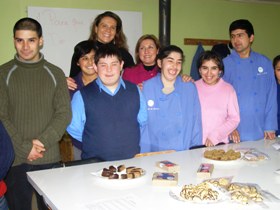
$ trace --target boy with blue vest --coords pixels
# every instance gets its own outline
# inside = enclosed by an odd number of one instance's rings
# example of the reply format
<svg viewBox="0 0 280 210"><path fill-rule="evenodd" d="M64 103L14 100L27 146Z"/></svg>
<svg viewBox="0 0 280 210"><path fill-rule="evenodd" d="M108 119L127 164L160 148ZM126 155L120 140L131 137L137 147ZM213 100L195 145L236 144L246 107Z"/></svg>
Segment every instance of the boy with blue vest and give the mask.
<svg viewBox="0 0 280 210"><path fill-rule="evenodd" d="M119 50L113 46L106 45L99 48L95 55L95 69L98 75L98 78L74 94L72 101L72 106L73 116L72 121L67 130L70 135L83 143L82 150L82 159L96 158L105 161L125 159L134 157L134 155L140 152L140 126L146 123L147 119L147 114L145 101L140 91L137 86L129 82L122 80L120 74L123 67L123 61Z"/></svg>

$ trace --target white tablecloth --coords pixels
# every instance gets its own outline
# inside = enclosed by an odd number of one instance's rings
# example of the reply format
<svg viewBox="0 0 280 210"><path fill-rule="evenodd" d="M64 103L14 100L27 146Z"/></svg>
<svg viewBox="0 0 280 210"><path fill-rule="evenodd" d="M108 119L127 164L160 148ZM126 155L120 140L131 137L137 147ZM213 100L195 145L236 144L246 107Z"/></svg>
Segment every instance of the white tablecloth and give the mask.
<svg viewBox="0 0 280 210"><path fill-rule="evenodd" d="M156 166L156 162L166 160L176 163L180 166L178 186L186 184L197 184L201 182L196 173L200 164L206 162L213 162L208 160L203 157L204 148L192 150L177 152L169 154L151 156L111 162L105 162L53 169L32 172L28 172L28 177L29 181L37 191L41 194L52 209L67 210L100 209L106 210L110 209L114 210L119 209L123 210L144 209L200 209L204 208L216 210L219 209L234 210L239 209L262 209L267 206L269 209L279 209L280 202L267 202L266 206L254 205L243 205L234 203L230 201L219 202L214 204L196 204L189 202L178 201L172 198L169 194L172 187L152 186L152 176L154 172L163 171ZM280 175L275 173L276 169L280 169L280 152L273 148L272 144L279 141L259 140L261 141L244 142L237 144L231 144L219 146L221 148L226 149L255 148L264 153L269 155L269 159L256 162L250 162L242 160L237 161L219 162L214 161L214 169L211 178L224 177L233 177L232 182L253 183L258 184L262 189L267 191L280 198ZM135 166L140 167L146 170L146 174L142 178L133 180L106 180L94 176L90 172L95 172L111 165L119 165L124 164L127 166Z"/></svg>

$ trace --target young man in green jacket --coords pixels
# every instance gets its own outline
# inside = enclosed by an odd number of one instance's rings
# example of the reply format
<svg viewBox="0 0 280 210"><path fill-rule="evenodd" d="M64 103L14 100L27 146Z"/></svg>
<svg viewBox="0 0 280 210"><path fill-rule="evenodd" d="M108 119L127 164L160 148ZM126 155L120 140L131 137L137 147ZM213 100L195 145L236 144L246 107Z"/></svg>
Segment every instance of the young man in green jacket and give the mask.
<svg viewBox="0 0 280 210"><path fill-rule="evenodd" d="M59 145L58 143L65 131L65 129L71 119L71 115L70 100L65 78L63 71L54 65L46 61L40 51L43 45L42 29L40 23L31 18L23 18L16 22L13 31L16 54L14 58L0 67L0 117L11 138L15 152L15 159L12 167L7 175L6 181L8 190L6 196L10 210L31 209L31 203L33 190L32 186L28 183L26 172L31 171L52 168L54 164L60 160ZM44 204L40 196L37 194L38 209L45 209Z"/></svg>

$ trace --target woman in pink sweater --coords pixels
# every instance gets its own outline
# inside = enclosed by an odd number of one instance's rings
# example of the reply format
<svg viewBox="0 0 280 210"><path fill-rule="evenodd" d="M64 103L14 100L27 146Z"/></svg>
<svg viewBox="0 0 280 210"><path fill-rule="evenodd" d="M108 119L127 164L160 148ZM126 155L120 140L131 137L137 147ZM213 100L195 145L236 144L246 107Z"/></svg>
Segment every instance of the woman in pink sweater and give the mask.
<svg viewBox="0 0 280 210"><path fill-rule="evenodd" d="M144 34L146 35L141 36L138 41L136 45L135 50L136 65L131 67L125 68L122 77L123 79L131 82L138 85L141 89L142 88L142 84L143 82L156 76L159 71L159 69L156 62L158 53L160 48L160 43L157 37L151 34Z"/></svg>
<svg viewBox="0 0 280 210"><path fill-rule="evenodd" d="M236 93L234 89L230 84L226 82L221 78L224 72L224 67L223 63L221 59L216 53L210 51L206 51L201 54L197 64L198 69L200 74L202 78L195 82L198 92L201 105L202 118L203 138L203 144L206 146L212 146L216 145L220 143L229 143L229 136L237 127L240 121L239 108ZM232 139L234 143L238 143L238 140Z"/></svg>

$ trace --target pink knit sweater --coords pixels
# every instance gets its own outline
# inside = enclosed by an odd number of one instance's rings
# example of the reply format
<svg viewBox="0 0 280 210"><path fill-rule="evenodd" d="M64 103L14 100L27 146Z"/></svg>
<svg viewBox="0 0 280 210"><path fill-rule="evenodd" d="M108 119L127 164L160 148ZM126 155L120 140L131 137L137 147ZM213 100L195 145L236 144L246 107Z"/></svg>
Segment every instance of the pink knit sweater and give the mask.
<svg viewBox="0 0 280 210"><path fill-rule="evenodd" d="M232 131L236 129L240 121L239 108L236 93L233 87L228 83L221 79L214 85L208 85L201 79L195 82L198 92L201 105L202 120L203 136L203 143L204 145L207 138L211 140L214 145L215 145L221 142L229 143L228 136Z"/></svg>

